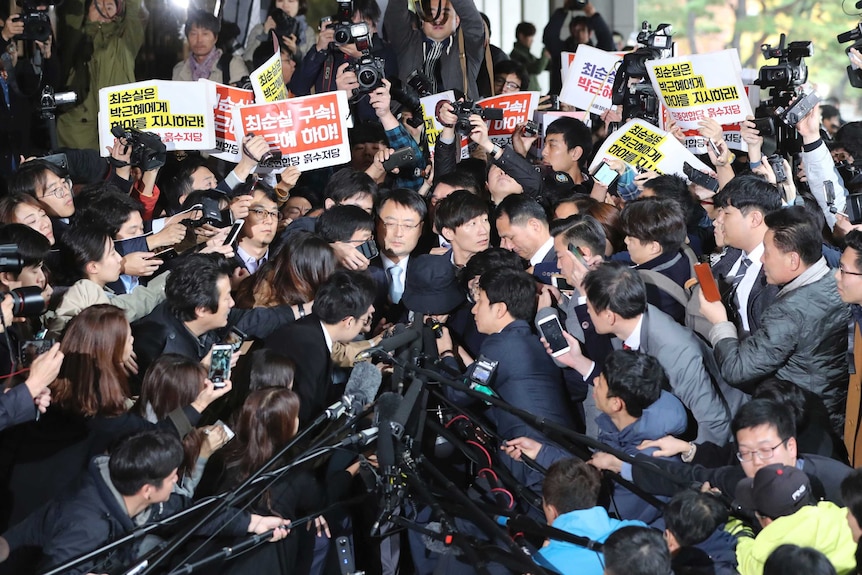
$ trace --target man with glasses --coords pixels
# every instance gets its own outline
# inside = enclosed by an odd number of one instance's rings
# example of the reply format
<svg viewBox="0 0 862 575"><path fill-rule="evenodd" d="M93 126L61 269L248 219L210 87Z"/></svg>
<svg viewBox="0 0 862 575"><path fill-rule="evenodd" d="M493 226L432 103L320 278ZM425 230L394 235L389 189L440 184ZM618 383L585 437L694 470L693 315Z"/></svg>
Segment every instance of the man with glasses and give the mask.
<svg viewBox="0 0 862 575"><path fill-rule="evenodd" d="M278 230L278 225L282 215L279 211L275 193L272 189L259 184L255 189L253 193L248 215L241 231L236 250L236 259L241 267L245 269L249 274L254 274L270 257L270 245L273 241Z"/></svg>
<svg viewBox="0 0 862 575"><path fill-rule="evenodd" d="M860 441L860 415L862 415L862 332L859 327L862 320L862 250L862 231L852 230L845 237L845 249L841 257L839 267L835 274L838 292L842 300L850 306L853 320L851 326L849 345L853 358L850 363L850 380L848 388L844 440L851 464L856 466L862 463L862 441Z"/></svg>

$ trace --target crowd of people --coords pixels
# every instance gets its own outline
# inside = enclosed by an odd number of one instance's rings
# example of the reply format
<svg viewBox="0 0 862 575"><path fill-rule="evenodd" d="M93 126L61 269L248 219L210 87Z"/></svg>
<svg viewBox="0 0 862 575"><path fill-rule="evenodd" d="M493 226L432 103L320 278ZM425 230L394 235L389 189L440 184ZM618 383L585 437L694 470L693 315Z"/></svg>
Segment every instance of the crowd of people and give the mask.
<svg viewBox="0 0 862 575"><path fill-rule="evenodd" d="M794 149L761 134L752 115L739 126L747 151L731 150L714 118L699 122L717 192L672 173L659 174L609 160L616 177L604 185L587 168L620 119L613 111L585 122L562 114L540 135L519 124L501 148L478 113L468 116L469 157L463 157L455 102L443 101L434 112L443 129L431 145L402 92L418 75L433 94L452 89L460 100L538 89L538 74L551 71L551 97L560 93L562 53L586 44L608 51L624 48L592 4L569 1L546 22L541 58L531 51L538 27L522 21L510 56L490 43L491 29L471 0L391 0L353 0L351 22L367 26L371 54L384 60L385 80L360 98L354 64L364 55L355 43L335 43L335 20L318 28L306 21L306 0L277 0L259 14L240 2L228 2L221 16L191 9L185 29L189 52L173 68L173 80L240 84L280 47L284 83L292 97L343 89L351 101L350 161L339 167L261 177L255 172L270 148L263 136L247 135L235 166L200 152L169 153L153 164L135 166L128 141L116 138L105 159L98 152L98 89L133 81L147 15L141 0L89 0L60 6L62 28L34 41L20 16L9 16L0 32L3 136L0 142L0 374L6 387L0 397L0 573L116 573L160 552L156 542L184 538L151 572L162 572L255 535L255 547L215 567L219 573L376 573L753 574L861 572L862 462L862 239L854 159L862 156L862 122L843 123L834 106L817 105L794 126ZM33 99L44 88L74 90L78 102L58 111L59 146L39 124ZM766 155L778 146L787 177L781 182ZM387 159L406 147L413 162L387 170ZM222 504L182 515L212 495ZM141 535L113 548L107 545L137 530ZM556 108L555 98L545 96L538 110Z"/></svg>

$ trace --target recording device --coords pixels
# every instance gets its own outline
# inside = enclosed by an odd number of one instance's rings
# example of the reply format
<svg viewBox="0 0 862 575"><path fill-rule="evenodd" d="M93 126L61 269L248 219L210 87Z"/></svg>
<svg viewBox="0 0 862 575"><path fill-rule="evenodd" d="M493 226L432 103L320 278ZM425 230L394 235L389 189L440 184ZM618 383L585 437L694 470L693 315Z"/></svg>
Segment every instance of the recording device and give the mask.
<svg viewBox="0 0 862 575"><path fill-rule="evenodd" d="M245 221L244 219L236 219L234 223L227 235L223 243L225 246L229 245L233 245L236 241L243 226Z"/></svg>
<svg viewBox="0 0 862 575"><path fill-rule="evenodd" d="M33 361L40 355L49 350L55 342L53 339L39 339L26 341L21 344L21 351L20 355L22 367L26 368L31 366Z"/></svg>
<svg viewBox="0 0 862 575"><path fill-rule="evenodd" d="M232 325L230 332L224 339L222 343L231 346L234 353L240 350L243 344L247 339L247 335L243 331Z"/></svg>
<svg viewBox="0 0 862 575"><path fill-rule="evenodd" d="M335 544L337 557L341 575L354 575L355 569L355 564L353 552L349 537L342 536L337 538Z"/></svg>
<svg viewBox="0 0 862 575"><path fill-rule="evenodd" d="M300 25L298 20L290 16L280 9L274 7L271 11L269 15L275 23L275 27L274 30L278 38L290 36L292 35L298 38L299 34Z"/></svg>
<svg viewBox="0 0 862 575"><path fill-rule="evenodd" d="M799 121L807 115L816 105L820 103L821 99L817 93L813 91L807 94L802 94L785 108L780 106L776 108L775 113L784 123L793 128L795 128Z"/></svg>
<svg viewBox="0 0 862 575"><path fill-rule="evenodd" d="M345 392L341 399L327 408L324 413L325 419L334 420L348 412L352 415L361 412L365 405L374 401L382 381L382 372L372 364L364 361L356 361L345 387Z"/></svg>
<svg viewBox="0 0 862 575"><path fill-rule="evenodd" d="M356 44L359 51L363 51L369 49L368 45L361 45L363 38L368 36L368 32L367 25L363 23L355 24L351 21L354 11L353 2L349 0L347 1L338 1L336 14L331 17L326 17L321 19L320 24L322 30L326 27L333 27L334 33L334 43L338 46L350 44Z"/></svg>
<svg viewBox="0 0 862 575"><path fill-rule="evenodd" d="M721 156L721 152L717 145L715 143L711 138L707 138L707 140L708 144L717 158Z"/></svg>
<svg viewBox="0 0 862 575"><path fill-rule="evenodd" d="M280 161L282 158L282 153L280 149L276 148L271 148L263 154L258 161L258 163L264 163L272 161ZM255 157L249 151L244 141L242 145L244 154L250 157ZM248 132L246 136L252 137L256 135L252 132Z"/></svg>
<svg viewBox="0 0 862 575"><path fill-rule="evenodd" d="M22 7L22 12L11 19L22 21L24 25L24 31L12 39L16 40L31 40L44 42L51 36L52 30L50 20L46 6L55 3L52 1L40 0L18 0L17 4ZM39 9L40 5L44 9Z"/></svg>
<svg viewBox="0 0 862 575"><path fill-rule="evenodd" d="M589 0L570 0L566 3L569 10L583 10L586 6Z"/></svg>
<svg viewBox="0 0 862 575"><path fill-rule="evenodd" d="M385 77L385 61L381 58L372 56L371 51L372 42L368 25L364 23L351 24L342 23L336 26L335 41L337 45L355 44L361 55L358 60L348 65L346 69L355 73L359 87L353 89L353 99L372 92L383 85L382 81ZM339 4L351 4L347 3L339 2Z"/></svg>
<svg viewBox="0 0 862 575"><path fill-rule="evenodd" d="M200 198L198 208L201 212L201 217L197 219L186 219L181 222L192 227L199 227L208 224L219 228L226 227L220 207L218 198L205 196Z"/></svg>
<svg viewBox="0 0 862 575"><path fill-rule="evenodd" d="M503 110L492 108L482 107L473 101L465 100L466 101L451 102L453 109L453 113L457 116L457 120L454 126L455 130L458 134L466 136L472 131L472 126L470 122L470 116L475 114L480 116L484 120L503 120Z"/></svg>
<svg viewBox="0 0 862 575"><path fill-rule="evenodd" d="M57 154L47 155L40 158L42 160L52 164L60 168L65 172L68 173L68 159L66 153L59 153Z"/></svg>
<svg viewBox="0 0 862 575"><path fill-rule="evenodd" d="M586 268L589 268L589 264L588 264L582 251L581 247L573 243L569 243L568 247L569 251L573 254L580 264Z"/></svg>
<svg viewBox="0 0 862 575"><path fill-rule="evenodd" d="M844 50L849 55L850 50L854 48L858 50L862 50L862 21L856 27L846 32L842 33L837 36L837 41L842 44L846 42L852 41L855 42ZM846 69L849 81L852 86L856 88L862 88L862 71L851 63Z"/></svg>
<svg viewBox="0 0 862 575"><path fill-rule="evenodd" d="M370 238L356 247L357 250L364 256L368 259L372 259L378 255L379 251L375 242L373 238Z"/></svg>
<svg viewBox="0 0 862 575"><path fill-rule="evenodd" d="M422 332L421 325L414 325L406 326L403 324L399 324L394 327L392 334L383 337L378 345L370 348L359 353L356 357L356 361L362 361L374 358L380 358L385 359L389 354L411 344L422 337Z"/></svg>
<svg viewBox="0 0 862 575"><path fill-rule="evenodd" d="M383 167L387 172L391 172L396 169L409 165L415 162L415 155L412 147L408 146L399 149L392 153L388 159L383 162Z"/></svg>
<svg viewBox="0 0 862 575"><path fill-rule="evenodd" d="M130 164L138 167L143 171L149 171L165 165L166 161L166 147L157 134L149 132L145 132L132 128L126 129L119 125L111 127L111 134L118 139L125 140L125 144L131 148Z"/></svg>
<svg viewBox="0 0 862 575"><path fill-rule="evenodd" d="M569 352L570 346L563 335L563 331L559 319L556 315L550 315L542 319L537 322L537 326L542 336L550 346L552 353L552 357L558 357Z"/></svg>
<svg viewBox="0 0 862 575"><path fill-rule="evenodd" d="M720 293L716 282L709 264L707 263L699 263L694 266L695 272L697 279L705 298L709 302L716 302L721 300Z"/></svg>
<svg viewBox="0 0 862 575"><path fill-rule="evenodd" d="M593 175L594 179L606 187L610 187L619 177L619 173L610 166L607 162L603 160Z"/></svg>
<svg viewBox="0 0 862 575"><path fill-rule="evenodd" d="M561 274L551 274L551 282L552 286L556 288L562 292L575 292L575 287L570 284L567 280L565 276Z"/></svg>
<svg viewBox="0 0 862 575"><path fill-rule="evenodd" d="M470 388L492 397L498 397L491 387L496 369L499 362L488 358L485 355L481 355L474 363L469 373Z"/></svg>
<svg viewBox="0 0 862 575"><path fill-rule="evenodd" d="M14 289L7 292L12 298L13 305L12 310L13 316L21 318L26 317L35 317L40 315L46 311L48 303L43 296L41 288L37 286L27 286ZM2 262L6 259L0 256L0 271L11 271L13 268L6 267ZM6 295L0 292L0 299ZM7 246L0 246L1 250Z"/></svg>
<svg viewBox="0 0 862 575"><path fill-rule="evenodd" d="M699 170L690 165L688 162L684 162L683 167L683 172L690 182L714 192L718 192L719 186L718 180L710 175Z"/></svg>
<svg viewBox="0 0 862 575"><path fill-rule="evenodd" d="M762 118L756 118L753 120L749 120L754 123L756 128L761 136L766 137L775 135L775 125L772 117L764 117Z"/></svg>
<svg viewBox="0 0 862 575"><path fill-rule="evenodd" d="M647 77L646 61L667 58L673 56L673 46L672 25L664 23L660 24L654 32L648 21L643 21L641 29L637 37L637 42L642 47L625 55L615 78L612 90L612 104L622 107L622 122L638 117L655 125L659 125L659 100ZM632 78L642 80L636 83L630 82Z"/></svg>
<svg viewBox="0 0 862 575"><path fill-rule="evenodd" d="M794 41L785 46L785 35L781 34L779 46L773 48L770 44L761 44L761 52L766 60L778 58L778 64L760 67L756 84L762 88L772 87L785 88L793 86L800 86L807 81L808 73L804 58L812 56L814 52L812 41Z"/></svg>
<svg viewBox="0 0 862 575"><path fill-rule="evenodd" d="M406 83L402 84L398 78L394 78L390 79L390 97L412 113L412 117L405 122L413 128L418 128L424 124L424 113L420 99L429 96L433 94L433 85L430 79L418 70L414 70L408 77Z"/></svg>
<svg viewBox="0 0 862 575"><path fill-rule="evenodd" d="M549 106L545 109L548 111L561 111L561 106L560 102L559 95L555 94L549 94L547 97L547 101Z"/></svg>
<svg viewBox="0 0 862 575"><path fill-rule="evenodd" d="M215 422L214 426L215 425L221 425L224 430L226 434L227 438L227 442L231 441L235 436L235 432L226 424L220 419Z"/></svg>
<svg viewBox="0 0 862 575"><path fill-rule="evenodd" d="M532 120L528 120L523 128L523 132L525 136L531 136L529 137L537 136L540 128L538 123Z"/></svg>
<svg viewBox="0 0 862 575"><path fill-rule="evenodd" d="M229 344L217 344L212 347L211 362L208 377L213 382L214 388L219 389L225 387L226 381L230 379L231 363L231 359L233 352L233 346Z"/></svg>
<svg viewBox="0 0 862 575"><path fill-rule="evenodd" d="M769 155L767 159L775 175L776 183L782 183L787 181L787 174L784 168L783 158L777 154Z"/></svg>

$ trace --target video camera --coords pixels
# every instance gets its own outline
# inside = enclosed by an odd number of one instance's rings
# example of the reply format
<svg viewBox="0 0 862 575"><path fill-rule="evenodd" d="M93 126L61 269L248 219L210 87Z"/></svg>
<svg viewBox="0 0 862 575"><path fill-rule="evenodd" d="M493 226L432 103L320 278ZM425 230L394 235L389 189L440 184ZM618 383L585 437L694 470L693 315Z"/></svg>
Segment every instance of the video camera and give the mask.
<svg viewBox="0 0 862 575"><path fill-rule="evenodd" d="M837 35L837 42L842 43L852 41L855 42L844 50L849 54L849 51L854 48L858 50L862 50L862 21L857 26L857 27L841 34ZM850 84L856 88L862 88L862 69L856 68L852 65L847 65L847 73Z"/></svg>
<svg viewBox="0 0 862 575"><path fill-rule="evenodd" d="M51 36L52 32L50 19L47 11L44 7L55 3L56 2L45 0L17 0L17 4L22 7L22 12L14 17L23 22L24 26L23 32L12 39L16 40L30 40L44 42ZM40 5L43 9L39 9Z"/></svg>
<svg viewBox="0 0 862 575"><path fill-rule="evenodd" d="M470 100L451 102L454 113L458 118L454 126L456 133L466 136L472 131L472 126L470 122L470 116L474 114L478 115L484 120L503 120L503 110L499 109L483 107Z"/></svg>
<svg viewBox="0 0 862 575"><path fill-rule="evenodd" d="M807 80L808 72L804 59L813 55L813 43L809 41L794 41L785 47L785 35L781 33L779 46L774 48L768 44L761 45L761 51L765 59L779 58L778 64L764 66L760 68L756 84L762 88L773 87L784 89L803 85Z"/></svg>
<svg viewBox="0 0 862 575"><path fill-rule="evenodd" d="M143 132L133 128L126 129L118 124L111 128L111 133L117 138L125 140L126 145L131 147L130 164L140 167L141 171L148 171L165 165L166 159L166 147L158 135L150 132Z"/></svg>
<svg viewBox="0 0 862 575"><path fill-rule="evenodd" d="M298 38L299 36L300 25L298 20L286 14L283 10L274 7L271 11L269 15L275 23L275 27L274 30L278 38L290 36L292 35Z"/></svg>
<svg viewBox="0 0 862 575"><path fill-rule="evenodd" d="M641 118L655 125L659 124L659 100L650 82L645 80L647 76L647 61L673 57L673 47L672 26L664 23L659 25L654 32L648 21L642 21L642 28L637 37L637 42L642 46L634 51L625 55L615 77L612 93L612 103L617 106L622 105L622 122L635 118ZM636 83L630 83L631 78L642 79Z"/></svg>

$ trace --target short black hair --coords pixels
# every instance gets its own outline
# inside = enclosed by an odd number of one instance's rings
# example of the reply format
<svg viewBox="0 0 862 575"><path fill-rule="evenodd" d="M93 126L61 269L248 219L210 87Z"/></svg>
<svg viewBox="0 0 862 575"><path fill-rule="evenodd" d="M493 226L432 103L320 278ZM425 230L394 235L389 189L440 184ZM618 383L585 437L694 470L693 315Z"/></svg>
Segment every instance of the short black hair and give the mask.
<svg viewBox="0 0 862 575"><path fill-rule="evenodd" d="M188 197L191 193L195 191L193 185L193 175L198 169L203 168L210 169L205 159L198 155L190 155L183 160L178 166L170 179L169 185L164 187L164 191L169 205L169 210L173 212L179 211L182 204L181 199Z"/></svg>
<svg viewBox="0 0 862 575"><path fill-rule="evenodd" d="M736 208L746 216L751 210L759 210L764 216L781 208L781 193L777 187L759 176L747 174L733 177L713 199L715 208L720 208L731 206Z"/></svg>
<svg viewBox="0 0 862 575"><path fill-rule="evenodd" d="M862 525L862 468L855 469L842 480L840 487L842 500L844 504L849 510L860 525Z"/></svg>
<svg viewBox="0 0 862 575"><path fill-rule="evenodd" d="M605 573L609 575L668 575L672 574L670 551L660 531L646 527L627 526L614 531L606 540L603 546L605 565Z"/></svg>
<svg viewBox="0 0 862 575"><path fill-rule="evenodd" d="M821 232L808 212L802 206L791 206L767 214L764 221L766 225L773 234L773 243L781 252L786 253L794 252L798 254L802 262L810 266L817 262L822 256L822 239Z"/></svg>
<svg viewBox="0 0 862 575"><path fill-rule="evenodd" d="M128 221L131 214L135 212L142 214L144 209L141 202L122 192L115 185L105 182L86 186L75 199L76 207L76 219L83 220L105 229L115 239L122 226Z"/></svg>
<svg viewBox="0 0 862 575"><path fill-rule="evenodd" d="M353 127L348 130L348 136L350 147L367 143L379 143L388 145L388 141L385 130L379 122L361 121L355 123Z"/></svg>
<svg viewBox="0 0 862 575"><path fill-rule="evenodd" d="M427 205L423 197L413 190L406 188L394 188L382 194L377 205L378 214L385 204L389 201L414 211L418 214L420 220L424 220L427 215Z"/></svg>
<svg viewBox="0 0 862 575"><path fill-rule="evenodd" d="M608 309L626 319L634 318L646 311L647 301L646 288L643 280L637 271L620 262L604 262L603 264L587 273L584 280L585 295L597 313Z"/></svg>
<svg viewBox="0 0 862 575"><path fill-rule="evenodd" d="M698 199L690 191L685 179L678 175L674 174L663 174L644 182L644 188L652 190L656 197L673 200L678 203L682 210L688 223L694 225L698 224L702 213Z"/></svg>
<svg viewBox="0 0 862 575"><path fill-rule="evenodd" d="M526 91L529 86L530 76L525 67L521 64L513 60L505 60L494 65L494 72L495 78L501 75L504 77L511 73L515 74L519 79L521 91Z"/></svg>
<svg viewBox="0 0 862 575"><path fill-rule="evenodd" d="M334 206L328 210L324 211L317 219L316 226L316 233L329 243L349 241L356 231L363 230L374 232L374 222L373 217L360 207L353 205L343 204Z"/></svg>
<svg viewBox="0 0 862 575"><path fill-rule="evenodd" d="M342 270L333 273L320 287L315 295L313 306L313 313L317 315L323 323L333 325L348 317L358 318L365 314L373 303L376 295L376 284L369 274L362 272Z"/></svg>
<svg viewBox="0 0 862 575"><path fill-rule="evenodd" d="M37 188L45 186L46 178L46 172L50 171L60 178L64 178L68 176L67 171L55 164L41 159L37 159L23 163L12 176L8 180L8 194L25 193L38 199Z"/></svg>
<svg viewBox="0 0 862 575"><path fill-rule="evenodd" d="M219 254L193 254L178 260L166 282L165 289L165 298L172 313L180 320L186 322L197 318L196 308L201 307L211 312L215 312L219 305L219 292L217 282L223 277L230 277L233 267L225 257Z"/></svg>
<svg viewBox="0 0 862 575"><path fill-rule="evenodd" d="M202 10L191 10L185 25L185 35L188 37L192 28L195 27L211 31L217 37L221 30L221 20L209 12Z"/></svg>
<svg viewBox="0 0 862 575"><path fill-rule="evenodd" d="M765 425L775 427L779 438L785 441L795 436L795 424L793 416L788 407L773 401L765 399L753 399L740 407L731 422L731 430L734 436L742 429L747 429Z"/></svg>
<svg viewBox="0 0 862 575"><path fill-rule="evenodd" d="M532 276L526 272L505 268L487 271L479 278L479 286L485 293L490 303L505 303L509 314L515 319L530 321L535 316L536 302L536 291L535 282Z"/></svg>
<svg viewBox="0 0 862 575"><path fill-rule="evenodd" d="M857 270L862 270L862 231L854 229L847 233L844 238L845 248L851 248L856 251L856 258L854 262Z"/></svg>
<svg viewBox="0 0 862 575"><path fill-rule="evenodd" d="M249 381L249 391L279 387L291 387L294 381L295 369L295 363L288 357L272 349L265 348L254 351L251 355Z"/></svg>
<svg viewBox="0 0 862 575"><path fill-rule="evenodd" d="M839 116L840 118L840 113L839 109L835 106L827 104L822 104L820 108L822 118L825 119L834 117Z"/></svg>
<svg viewBox="0 0 862 575"><path fill-rule="evenodd" d="M462 286L466 289L468 283L473 279L480 276L489 271L495 269L512 269L518 271L522 271L526 269L528 263L515 253L500 247L493 247L487 249L472 256L458 273Z"/></svg>
<svg viewBox="0 0 862 575"><path fill-rule="evenodd" d="M275 189L269 185L262 181L258 181L250 191L248 195L253 195L258 192L262 192L267 199L277 204L280 203L278 195Z"/></svg>
<svg viewBox="0 0 862 575"><path fill-rule="evenodd" d="M536 26L529 22L520 22L516 27L515 34L516 32L516 38L520 35L527 37L535 36L537 32Z"/></svg>
<svg viewBox="0 0 862 575"><path fill-rule="evenodd" d="M330 199L336 204L340 204L353 197L359 195L370 195L375 202L378 194L378 187L372 178L365 173L356 171L349 168L345 168L340 170L331 176L324 189L324 199Z"/></svg>
<svg viewBox="0 0 862 575"><path fill-rule="evenodd" d="M792 544L783 544L774 549L765 562L763 568L763 575L784 575L788 573L804 573L808 575L836 575L837 571L826 555L813 547L802 547Z"/></svg>
<svg viewBox="0 0 862 575"><path fill-rule="evenodd" d="M454 230L475 218L489 214L489 207L487 203L477 196L462 190L457 190L439 202L435 214L435 228L441 232L445 228Z"/></svg>
<svg viewBox="0 0 862 575"><path fill-rule="evenodd" d="M577 458L564 458L556 461L549 467L542 485L542 495L545 503L554 507L560 515L578 510L585 510L596 506L601 488L601 474L596 468Z"/></svg>
<svg viewBox="0 0 862 575"><path fill-rule="evenodd" d="M49 240L41 233L23 224L12 223L0 226L0 245L7 244L14 244L17 248L17 254L21 257L22 261L23 267L33 266L42 263L48 257L51 248Z"/></svg>
<svg viewBox="0 0 862 575"><path fill-rule="evenodd" d="M622 227L626 235L644 242L658 242L662 249L663 253L672 253L679 250L685 242L687 235L686 219L682 209L676 201L654 197L645 197L626 203L620 216Z"/></svg>
<svg viewBox="0 0 862 575"><path fill-rule="evenodd" d="M669 389L669 381L666 372L654 357L631 350L613 350L607 357L602 371L607 383L608 397L616 397L625 402L627 413L633 417L638 418L642 416L643 411L659 399L662 389Z"/></svg>
<svg viewBox="0 0 862 575"><path fill-rule="evenodd" d="M445 184L457 189L465 190L478 196L482 185L476 178L472 172L464 170L457 170L434 177L434 185L428 196L433 196L434 189L440 184Z"/></svg>
<svg viewBox="0 0 862 575"><path fill-rule="evenodd" d="M663 513L667 529L672 533L681 547L692 546L701 543L710 537L712 533L728 520L728 509L714 493L697 491L692 489L686 489L677 493L666 505Z"/></svg>
<svg viewBox="0 0 862 575"><path fill-rule="evenodd" d="M495 213L495 219L498 219L504 215L508 217L511 225L525 226L530 219L535 219L547 226L549 222L546 212L538 202L526 195L522 194L513 194L504 198L497 207Z"/></svg>
<svg viewBox="0 0 862 575"><path fill-rule="evenodd" d="M376 24L379 20L381 16L381 10L376 0L353 0L353 7L354 13L359 12L363 18L369 19Z"/></svg>
<svg viewBox="0 0 862 575"><path fill-rule="evenodd" d="M60 275L61 285L70 285L79 279L85 278L87 274L85 270L86 266L89 262L99 262L105 257L107 241L114 241L104 228L79 222L70 227L63 235L58 247L63 269Z"/></svg>
<svg viewBox="0 0 862 575"><path fill-rule="evenodd" d="M588 247L591 251L593 255L604 255L607 240L604 229L600 222L591 216L587 215L576 214L564 220L572 222L560 232L566 244L574 244L577 246Z"/></svg>
<svg viewBox="0 0 862 575"><path fill-rule="evenodd" d="M176 435L163 431L151 431L141 432L123 439L112 451L109 458L108 466L111 483L122 496L134 496L144 485L152 485L157 488L161 488L165 479L182 463L184 454L182 445Z"/></svg>
<svg viewBox="0 0 862 575"><path fill-rule="evenodd" d="M581 121L574 118L566 117L560 117L549 124L546 131L546 137L553 134L562 134L568 150L571 150L576 147L581 147L583 151L580 162L585 163L591 155L593 146L592 141L592 135L590 129Z"/></svg>

